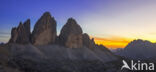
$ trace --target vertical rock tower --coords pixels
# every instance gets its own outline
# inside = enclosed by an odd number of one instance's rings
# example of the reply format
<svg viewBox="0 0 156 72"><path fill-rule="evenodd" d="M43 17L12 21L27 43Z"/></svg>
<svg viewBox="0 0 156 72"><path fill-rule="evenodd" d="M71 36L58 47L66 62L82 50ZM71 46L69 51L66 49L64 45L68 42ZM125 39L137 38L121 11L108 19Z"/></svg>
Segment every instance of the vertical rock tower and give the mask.
<svg viewBox="0 0 156 72"><path fill-rule="evenodd" d="M29 19L25 22L22 24L21 21L19 25L16 29L16 27L12 29L11 36L11 38L9 42L10 43L26 44L31 43L34 45L46 45L58 43L56 44L64 46L66 47L69 48L83 48L84 46L88 48L94 48L95 44L93 38L92 40L90 39L88 34L84 33L83 33L82 29L78 23L77 23L75 19L71 18L68 19L66 23L61 30L60 34L61 35L57 36L56 26L56 22L53 16L52 18L49 12L45 12L41 17L36 23L34 27L34 29L32 33L30 31L30 19Z"/></svg>
<svg viewBox="0 0 156 72"><path fill-rule="evenodd" d="M32 44L37 45L44 45L51 44L55 43L56 35L56 22L54 18L52 17L51 16L49 12L45 12L37 22L34 27L34 29L32 33L31 40L32 40Z"/></svg>
<svg viewBox="0 0 156 72"><path fill-rule="evenodd" d="M83 33L81 28L73 18L69 18L67 22L63 27L59 36L59 42L60 44L65 46L69 48L81 48L83 45L82 37L82 33Z"/></svg>
<svg viewBox="0 0 156 72"><path fill-rule="evenodd" d="M30 33L31 35L30 28L30 19L28 19L28 20L24 22L24 24L21 23L23 22L20 22L18 27L16 28L17 27L12 28L11 35L11 40L10 38L9 43L13 43L26 44L30 43Z"/></svg>

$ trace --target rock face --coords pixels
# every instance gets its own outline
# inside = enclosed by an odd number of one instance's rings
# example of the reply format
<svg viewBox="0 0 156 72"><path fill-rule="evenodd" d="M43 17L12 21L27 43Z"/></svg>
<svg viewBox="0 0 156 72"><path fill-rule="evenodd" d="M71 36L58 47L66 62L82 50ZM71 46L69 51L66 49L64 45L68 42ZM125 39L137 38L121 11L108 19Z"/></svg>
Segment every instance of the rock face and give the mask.
<svg viewBox="0 0 156 72"><path fill-rule="evenodd" d="M59 42L60 44L65 46L69 48L81 48L83 46L82 33L83 33L81 28L73 18L69 18L67 22L63 27L59 36Z"/></svg>
<svg viewBox="0 0 156 72"><path fill-rule="evenodd" d="M69 18L67 22L63 27L59 36L59 40L58 38L59 42L59 44L63 45L69 48L81 48L85 46L85 47L90 48L94 48L95 46L94 39L90 39L88 35L89 34L84 33L83 35L83 32L81 28L73 18Z"/></svg>
<svg viewBox="0 0 156 72"><path fill-rule="evenodd" d="M35 45L44 45L51 44L55 43L56 35L56 22L54 18L52 17L51 16L49 12L45 12L37 22L34 27L34 31L33 29L31 40L32 38L32 43Z"/></svg>
<svg viewBox="0 0 156 72"><path fill-rule="evenodd" d="M57 38L56 26L56 22L54 18L52 17L51 16L49 12L45 12L41 17L36 23L34 27L34 29L31 35L30 28L30 22L29 18L26 22L25 21L22 25L21 21L19 25L16 29L16 27L12 29L11 35L11 39L10 39L9 43L15 43L26 44L31 42L34 45L45 45L57 43L57 44L62 45L69 48L81 48L85 46L88 48L94 48L95 45L94 40L94 39L91 40L88 35L89 34L84 33L83 35L83 32L81 28L73 18L69 18L67 22L63 27L61 31L59 36Z"/></svg>
<svg viewBox="0 0 156 72"><path fill-rule="evenodd" d="M17 29L16 27L12 28L11 34L11 38L9 42L10 43L14 43L25 44L30 43L30 22L29 18L26 22L25 21L23 25L20 21L19 27L18 25Z"/></svg>
<svg viewBox="0 0 156 72"><path fill-rule="evenodd" d="M30 37L31 33L30 29L31 31L30 26L30 20L29 18L26 22L25 21L23 25L25 28L27 37Z"/></svg>
<svg viewBox="0 0 156 72"><path fill-rule="evenodd" d="M95 44L93 37L92 40L90 40L89 35L85 33L83 35L83 45L87 47L88 48L94 48Z"/></svg>

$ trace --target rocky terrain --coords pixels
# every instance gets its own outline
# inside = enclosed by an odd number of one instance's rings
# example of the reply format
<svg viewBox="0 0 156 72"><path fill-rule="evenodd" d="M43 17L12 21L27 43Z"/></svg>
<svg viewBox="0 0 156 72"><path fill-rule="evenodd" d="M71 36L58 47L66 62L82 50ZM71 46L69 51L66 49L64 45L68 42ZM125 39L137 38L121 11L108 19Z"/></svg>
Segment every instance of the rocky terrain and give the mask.
<svg viewBox="0 0 156 72"><path fill-rule="evenodd" d="M89 35L87 33L83 33L83 31L79 24L77 23L75 19L71 18L68 19L66 24L65 24L61 30L60 35L57 36L56 26L57 26L55 18L51 16L50 12L45 12L41 17L36 23L32 32L31 34L30 30L30 19L24 22L25 23L20 22L18 27L13 27L11 33L11 37L8 43L3 45L0 45L0 72L120 72L120 68L122 64L121 59L121 58L115 55L104 46L102 45L97 45L94 43L94 39L90 39Z"/></svg>

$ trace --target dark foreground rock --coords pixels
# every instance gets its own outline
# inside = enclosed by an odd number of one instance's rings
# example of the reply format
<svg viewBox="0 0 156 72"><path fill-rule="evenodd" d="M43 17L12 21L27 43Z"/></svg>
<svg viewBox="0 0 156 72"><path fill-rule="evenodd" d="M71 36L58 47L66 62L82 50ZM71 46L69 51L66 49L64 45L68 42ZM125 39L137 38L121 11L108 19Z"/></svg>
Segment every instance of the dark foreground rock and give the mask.
<svg viewBox="0 0 156 72"><path fill-rule="evenodd" d="M10 66L18 68L19 70L23 70L25 72L120 72L120 65L121 65L120 63L116 61L117 62L113 62L103 63L99 61L86 61L82 60L84 61L74 60L75 61L71 60L67 60L57 61L59 60L54 61L48 60L44 60L44 62L35 62L30 60L22 59L20 57L20 61L19 59L12 60L12 62L9 62L9 64ZM17 65L14 65L15 64Z"/></svg>
<svg viewBox="0 0 156 72"><path fill-rule="evenodd" d="M27 72L74 72L72 71L79 72L113 72L120 71L121 63L120 59L117 58L110 53L106 51L98 49L99 48L92 49L94 50L87 48L67 48L57 45L50 45L38 46L34 46L30 44L26 45L14 44L10 44L6 47L5 47L8 51L9 55L5 55L8 56L8 61L5 62L7 67L18 70L18 71Z"/></svg>

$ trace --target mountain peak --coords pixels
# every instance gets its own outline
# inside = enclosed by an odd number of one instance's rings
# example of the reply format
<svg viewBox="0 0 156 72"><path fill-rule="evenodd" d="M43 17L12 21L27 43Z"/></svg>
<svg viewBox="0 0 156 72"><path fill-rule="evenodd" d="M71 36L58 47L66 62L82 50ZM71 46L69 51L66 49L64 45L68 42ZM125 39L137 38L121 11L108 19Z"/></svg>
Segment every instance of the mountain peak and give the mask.
<svg viewBox="0 0 156 72"><path fill-rule="evenodd" d="M67 46L65 47L74 48L78 48L82 47L82 35L83 31L82 33L82 28L78 25L75 19L71 18L70 17L67 21L67 22L63 27L61 30L61 32L59 36L59 40L61 40L59 42L63 45Z"/></svg>
<svg viewBox="0 0 156 72"><path fill-rule="evenodd" d="M94 41L94 39L90 39L88 34L84 33L83 32L82 28L81 27L76 21L74 18L69 18L66 23L61 30L60 34L59 36L55 35L57 34L56 27L57 25L55 19L52 17L51 16L49 12L45 12L38 20L35 25L32 34L30 31L30 19L27 19L24 23L20 22L19 26L17 28L13 28L12 30L12 34L11 34L12 36L10 42L15 43L27 43L31 42L34 45L44 45L55 44L55 43L59 45L62 45L68 48L81 48L86 47L91 49L91 48L93 49L96 45ZM97 47L101 48L104 46L99 46Z"/></svg>
<svg viewBox="0 0 156 72"><path fill-rule="evenodd" d="M80 25L78 25L75 19L71 18L69 18L67 22L63 27L61 30L61 34L59 35L66 33L67 33L67 35L71 33L76 34L82 34L83 32L82 31L82 27L81 29Z"/></svg>
<svg viewBox="0 0 156 72"><path fill-rule="evenodd" d="M46 12L41 16L51 16L50 12L46 11L48 12Z"/></svg>
<svg viewBox="0 0 156 72"><path fill-rule="evenodd" d="M51 16L49 12L45 12L36 23L34 27L34 29L32 33L32 43L35 45L40 45L53 44L55 42L56 34L57 33L56 30L56 22L54 18L52 17Z"/></svg>
<svg viewBox="0 0 156 72"><path fill-rule="evenodd" d="M71 17L71 19L70 17L67 21L68 24L77 24L76 20L75 19Z"/></svg>
<svg viewBox="0 0 156 72"><path fill-rule="evenodd" d="M139 39L137 39L132 41L128 44L150 44L151 42L150 41Z"/></svg>
<svg viewBox="0 0 156 72"><path fill-rule="evenodd" d="M19 27L16 27L12 28L11 35L11 39L10 37L9 43L14 43L25 44L30 43L30 22L28 21L26 21L23 25L21 21L18 26Z"/></svg>
<svg viewBox="0 0 156 72"><path fill-rule="evenodd" d="M150 41L139 39L135 40L134 40L129 43L123 50L118 52L119 55L130 58L137 59L145 59L155 57L155 53L156 49L154 48L156 48L156 44L150 42Z"/></svg>

